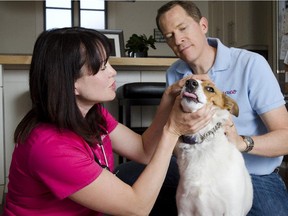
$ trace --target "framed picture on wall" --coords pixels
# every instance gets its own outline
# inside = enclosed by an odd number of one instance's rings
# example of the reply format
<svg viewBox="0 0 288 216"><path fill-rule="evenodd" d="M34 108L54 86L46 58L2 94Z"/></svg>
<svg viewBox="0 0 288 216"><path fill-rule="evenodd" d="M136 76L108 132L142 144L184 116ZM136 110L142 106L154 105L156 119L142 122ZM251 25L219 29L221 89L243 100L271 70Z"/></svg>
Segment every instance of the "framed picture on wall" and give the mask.
<svg viewBox="0 0 288 216"><path fill-rule="evenodd" d="M100 32L104 34L109 40L112 45L113 50L112 48L111 56L118 57L123 57L125 56L124 43L123 30L112 30L107 29L103 30L97 30Z"/></svg>

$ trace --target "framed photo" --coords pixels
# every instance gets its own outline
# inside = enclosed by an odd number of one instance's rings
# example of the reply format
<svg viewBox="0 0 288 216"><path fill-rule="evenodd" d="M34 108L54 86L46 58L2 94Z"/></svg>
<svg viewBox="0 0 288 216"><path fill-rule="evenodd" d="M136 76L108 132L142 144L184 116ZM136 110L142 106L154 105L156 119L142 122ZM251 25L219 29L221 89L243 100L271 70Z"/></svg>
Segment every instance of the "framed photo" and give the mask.
<svg viewBox="0 0 288 216"><path fill-rule="evenodd" d="M125 56L124 43L123 30L110 30L104 29L106 30L97 30L106 36L109 40L112 45L112 49L113 48L110 56L119 57L123 57Z"/></svg>
<svg viewBox="0 0 288 216"><path fill-rule="evenodd" d="M161 43L165 43L166 41L166 40L163 36L161 32L160 33L159 29L155 28L154 31L154 37L156 41L157 42Z"/></svg>

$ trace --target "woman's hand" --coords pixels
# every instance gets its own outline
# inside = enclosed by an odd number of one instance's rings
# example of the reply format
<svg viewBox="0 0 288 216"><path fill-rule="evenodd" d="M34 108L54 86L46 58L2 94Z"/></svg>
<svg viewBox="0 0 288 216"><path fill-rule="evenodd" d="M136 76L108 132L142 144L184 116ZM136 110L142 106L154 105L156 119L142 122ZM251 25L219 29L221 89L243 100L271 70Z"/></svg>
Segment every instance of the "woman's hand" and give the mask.
<svg viewBox="0 0 288 216"><path fill-rule="evenodd" d="M182 109L180 102L181 102L181 97L177 96L167 122L166 125L171 133L173 133L178 136L184 135L187 134L193 134L195 133L207 125L210 121L214 113L214 111L212 111L212 104L208 104L197 111L192 113L185 113Z"/></svg>

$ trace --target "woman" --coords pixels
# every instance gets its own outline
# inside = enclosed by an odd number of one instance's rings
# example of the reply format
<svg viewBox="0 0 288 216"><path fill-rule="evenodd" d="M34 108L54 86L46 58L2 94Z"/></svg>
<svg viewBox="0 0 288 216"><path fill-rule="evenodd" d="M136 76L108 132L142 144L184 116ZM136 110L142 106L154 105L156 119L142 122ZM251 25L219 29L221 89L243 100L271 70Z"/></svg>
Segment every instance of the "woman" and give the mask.
<svg viewBox="0 0 288 216"><path fill-rule="evenodd" d="M210 117L203 117L210 111L208 106L197 114L182 113L177 95L185 80L179 82L166 90L154 120L143 136L138 135L123 125L117 122L101 104L114 99L116 86L115 81L116 72L111 66L108 61L111 49L108 39L98 31L81 28L64 28L43 32L36 41L31 62L29 86L32 103L32 108L23 119L16 128L14 137L16 145L12 159L9 178L8 192L4 209L4 215L51 215L55 216L76 215L101 215L101 212L113 215L148 215L156 199L166 174L172 152L180 135L197 130L207 123ZM112 150L117 153L132 160L148 164L145 170L131 187L126 184L113 174L113 157Z"/></svg>

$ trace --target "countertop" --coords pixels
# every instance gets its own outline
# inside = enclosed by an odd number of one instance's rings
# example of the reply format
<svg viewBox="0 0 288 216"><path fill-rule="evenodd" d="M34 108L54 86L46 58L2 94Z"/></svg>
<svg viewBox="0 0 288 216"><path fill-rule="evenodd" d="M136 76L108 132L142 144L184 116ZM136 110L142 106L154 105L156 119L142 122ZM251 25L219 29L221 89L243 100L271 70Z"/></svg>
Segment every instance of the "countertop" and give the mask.
<svg viewBox="0 0 288 216"><path fill-rule="evenodd" d="M148 68L153 69L165 69L167 68L178 59L176 58L152 57L139 58L121 57L122 58L116 57L110 57L109 61L112 66L116 68L120 68L137 69L141 68L142 69ZM0 55L0 65L8 66L21 66L30 65L31 61L31 55Z"/></svg>

